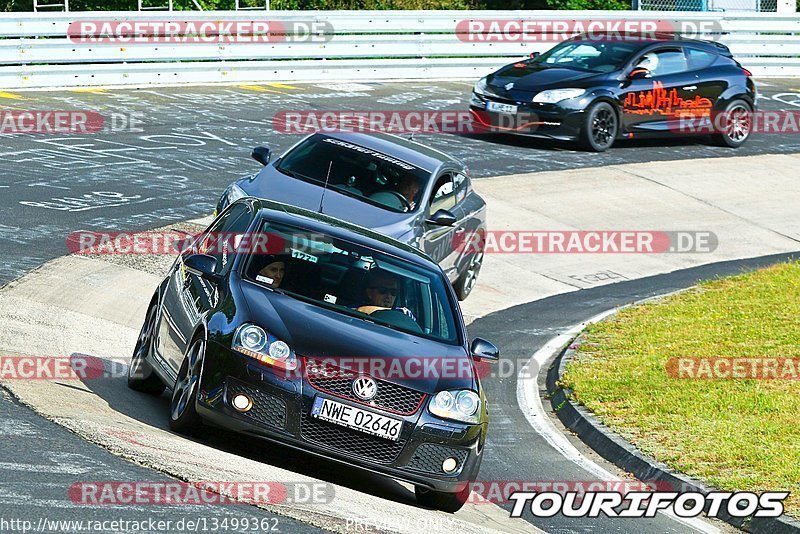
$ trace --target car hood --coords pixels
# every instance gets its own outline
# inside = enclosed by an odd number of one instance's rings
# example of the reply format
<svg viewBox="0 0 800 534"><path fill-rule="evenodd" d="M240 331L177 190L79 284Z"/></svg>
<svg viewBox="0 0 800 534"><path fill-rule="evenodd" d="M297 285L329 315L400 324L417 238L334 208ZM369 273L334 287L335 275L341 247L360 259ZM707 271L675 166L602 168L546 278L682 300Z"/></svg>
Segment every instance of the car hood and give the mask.
<svg viewBox="0 0 800 534"><path fill-rule="evenodd" d="M323 187L285 175L269 165L256 176L240 180L236 183L247 195L288 204L314 211L319 211L321 199L323 204L322 212L327 215L350 222L407 243L410 238L409 228L418 214L412 213L398 213L378 207L341 193L333 189L326 189L323 200Z"/></svg>
<svg viewBox="0 0 800 534"><path fill-rule="evenodd" d="M588 72L571 69L555 67L545 67L519 63L506 66L487 77L487 84L490 91L495 92L501 95L518 92L535 93L545 89L567 87L572 86L585 87L588 83L604 75L593 72ZM511 90L505 88L509 83L513 83Z"/></svg>
<svg viewBox="0 0 800 534"><path fill-rule="evenodd" d="M328 363L338 362L340 366L352 369L366 360L372 366L377 359L386 361L385 368L390 376L375 376L387 381L429 394L433 394L444 389L477 388L473 362L464 347L445 344L401 332L262 288L254 283L243 281L241 285L242 293L250 310L251 320L291 346L299 357L329 358ZM425 369L426 361L434 365L447 365L443 373L418 371Z"/></svg>

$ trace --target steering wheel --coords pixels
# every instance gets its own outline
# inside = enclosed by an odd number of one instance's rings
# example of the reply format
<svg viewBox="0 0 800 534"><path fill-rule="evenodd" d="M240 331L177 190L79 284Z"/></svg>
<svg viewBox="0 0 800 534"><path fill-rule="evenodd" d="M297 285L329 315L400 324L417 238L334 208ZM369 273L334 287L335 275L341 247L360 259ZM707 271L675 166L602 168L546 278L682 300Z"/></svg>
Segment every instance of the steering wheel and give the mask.
<svg viewBox="0 0 800 534"><path fill-rule="evenodd" d="M401 194L397 191L389 190L388 192L392 194L400 200L403 206L405 211L411 211L412 207L410 202Z"/></svg>
<svg viewBox="0 0 800 534"><path fill-rule="evenodd" d="M418 333L422 333L421 327L412 319L407 315L401 311L396 309L385 309L383 310L375 310L370 316L394 326Z"/></svg>

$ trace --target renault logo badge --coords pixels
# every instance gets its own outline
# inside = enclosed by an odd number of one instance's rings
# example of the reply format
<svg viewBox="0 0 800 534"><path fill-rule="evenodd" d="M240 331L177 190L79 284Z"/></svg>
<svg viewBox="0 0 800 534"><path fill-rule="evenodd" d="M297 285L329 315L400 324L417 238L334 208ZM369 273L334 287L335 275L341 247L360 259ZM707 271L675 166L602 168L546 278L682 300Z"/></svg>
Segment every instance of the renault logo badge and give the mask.
<svg viewBox="0 0 800 534"><path fill-rule="evenodd" d="M364 401L368 401L374 398L377 393L377 384L371 377L360 377L352 382L352 390L356 397Z"/></svg>

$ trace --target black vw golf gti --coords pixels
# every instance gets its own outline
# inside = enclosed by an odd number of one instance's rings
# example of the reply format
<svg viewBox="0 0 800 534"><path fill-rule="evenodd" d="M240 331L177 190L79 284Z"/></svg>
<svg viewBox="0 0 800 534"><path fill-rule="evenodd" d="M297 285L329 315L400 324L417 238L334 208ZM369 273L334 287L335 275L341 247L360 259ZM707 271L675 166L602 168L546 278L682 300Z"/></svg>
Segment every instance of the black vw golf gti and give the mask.
<svg viewBox="0 0 800 534"><path fill-rule="evenodd" d="M693 135L709 133L719 145L738 148L750 135L757 91L750 73L735 60L727 47L715 42L655 35L649 36L611 37L579 36L563 42L544 53L504 67L477 82L473 89L470 108L477 122L495 131L579 142L586 149L600 151L610 148L616 139L677 135Z"/></svg>
<svg viewBox="0 0 800 534"><path fill-rule="evenodd" d="M247 197L230 204L177 260L154 294L131 361L129 387L156 395L171 387L170 428L181 433L197 433L206 422L415 484L419 504L453 512L461 507L479 471L488 424L487 402L476 369L476 362L498 360L498 348L479 338L469 343L455 293L439 266L418 249L340 220L292 206Z"/></svg>

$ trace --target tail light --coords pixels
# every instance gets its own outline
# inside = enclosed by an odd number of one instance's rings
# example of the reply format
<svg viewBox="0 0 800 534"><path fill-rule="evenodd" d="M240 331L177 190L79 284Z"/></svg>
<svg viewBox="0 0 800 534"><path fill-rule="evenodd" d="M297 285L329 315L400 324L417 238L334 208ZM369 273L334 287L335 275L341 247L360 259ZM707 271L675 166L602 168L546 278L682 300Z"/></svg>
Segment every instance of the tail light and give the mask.
<svg viewBox="0 0 800 534"><path fill-rule="evenodd" d="M751 77L753 76L752 72L745 68L742 68L743 72L747 77Z"/></svg>

